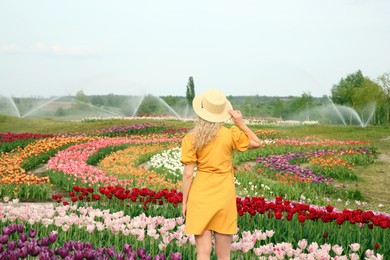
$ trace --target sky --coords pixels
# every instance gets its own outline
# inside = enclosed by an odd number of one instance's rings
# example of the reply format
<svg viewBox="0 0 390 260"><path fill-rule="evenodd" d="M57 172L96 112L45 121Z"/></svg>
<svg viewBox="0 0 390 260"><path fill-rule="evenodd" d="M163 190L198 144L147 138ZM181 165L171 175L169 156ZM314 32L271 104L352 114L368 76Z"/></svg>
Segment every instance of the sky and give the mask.
<svg viewBox="0 0 390 260"><path fill-rule="evenodd" d="M104 95L108 94L127 95L185 96L187 83L190 76L194 79L196 94L213 87L221 89L226 95L297 96L308 93L315 97L330 95L332 86L348 75L359 70L366 76L374 80L383 73L390 72L390 0L275 0L271 1L253 0L199 0L195 1L175 0L86 0L82 1L70 0L0 0L0 96L13 97L47 97L73 95L82 90L87 95Z"/></svg>

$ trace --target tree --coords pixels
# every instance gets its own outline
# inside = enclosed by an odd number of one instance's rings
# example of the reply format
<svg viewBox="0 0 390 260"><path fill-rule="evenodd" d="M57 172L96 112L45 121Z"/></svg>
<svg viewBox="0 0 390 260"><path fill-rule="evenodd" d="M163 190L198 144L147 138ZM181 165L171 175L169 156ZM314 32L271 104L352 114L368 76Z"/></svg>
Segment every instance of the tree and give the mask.
<svg viewBox="0 0 390 260"><path fill-rule="evenodd" d="M88 103L88 97L84 94L83 90L81 90L77 92L75 98L75 99L84 103Z"/></svg>
<svg viewBox="0 0 390 260"><path fill-rule="evenodd" d="M356 90L363 84L364 78L363 74L359 69L357 72L347 75L346 79L342 78L338 84L333 85L332 89L331 90L331 98L333 102L337 104L350 106L354 108L355 104L353 97Z"/></svg>
<svg viewBox="0 0 390 260"><path fill-rule="evenodd" d="M107 106L111 107L115 106L116 102L116 97L114 96L115 95L111 93L106 96L106 101L105 106Z"/></svg>
<svg viewBox="0 0 390 260"><path fill-rule="evenodd" d="M331 98L334 103L351 107L354 110L356 110L356 102L355 98L358 98L355 94L362 85L364 81L364 77L361 71L359 69L357 72L347 75L346 79L342 78L338 84L333 85L331 92ZM353 115L351 110L350 117L350 124L352 124Z"/></svg>
<svg viewBox="0 0 390 260"><path fill-rule="evenodd" d="M60 107L56 110L56 111L54 115L58 117L62 117L65 116L65 112L64 108Z"/></svg>
<svg viewBox="0 0 390 260"><path fill-rule="evenodd" d="M193 78L194 77L190 76L186 87L186 96L187 102L190 107L192 106L192 102L195 96L195 88Z"/></svg>
<svg viewBox="0 0 390 260"><path fill-rule="evenodd" d="M91 104L97 106L102 106L104 103L104 96L101 96L95 95L90 97L91 100Z"/></svg>
<svg viewBox="0 0 390 260"><path fill-rule="evenodd" d="M246 96L244 101L243 114L247 115L248 116L253 116L253 114L252 107L254 106L253 101L253 97L251 96Z"/></svg>
<svg viewBox="0 0 390 260"><path fill-rule="evenodd" d="M301 96L301 98L300 98L305 111L306 111L306 120L309 121L310 121L310 110L313 104L313 97L312 97L310 92L304 92Z"/></svg>
<svg viewBox="0 0 390 260"><path fill-rule="evenodd" d="M375 114L376 107L379 107L382 102L383 95L383 91L379 85L368 78L364 78L363 82L359 88L355 92L353 95L353 99L356 107L356 111L359 112L359 116L362 122L367 121Z"/></svg>
<svg viewBox="0 0 390 260"><path fill-rule="evenodd" d="M89 105L88 101L88 97L86 96L82 90L81 90L77 92L74 100L76 101L75 107L79 110L83 110L88 109L88 105Z"/></svg>
<svg viewBox="0 0 390 260"><path fill-rule="evenodd" d="M171 96L164 96L166 97L161 97L166 103L168 105L171 107L173 107L178 103L179 99L177 97Z"/></svg>
<svg viewBox="0 0 390 260"><path fill-rule="evenodd" d="M296 113L305 112L305 120L310 121L310 108L312 107L313 101L313 97L312 97L310 92L304 92L299 98L295 98L291 104L291 109L290 113Z"/></svg>
<svg viewBox="0 0 390 260"><path fill-rule="evenodd" d="M272 106L273 104L272 111L272 115L273 117L277 117L282 118L282 114L284 107L283 103L279 97L278 97L273 101Z"/></svg>
<svg viewBox="0 0 390 260"><path fill-rule="evenodd" d="M383 91L383 95L384 105L385 115L386 125L389 125L390 121L390 72L380 75L377 79L377 82L380 87L381 87Z"/></svg>

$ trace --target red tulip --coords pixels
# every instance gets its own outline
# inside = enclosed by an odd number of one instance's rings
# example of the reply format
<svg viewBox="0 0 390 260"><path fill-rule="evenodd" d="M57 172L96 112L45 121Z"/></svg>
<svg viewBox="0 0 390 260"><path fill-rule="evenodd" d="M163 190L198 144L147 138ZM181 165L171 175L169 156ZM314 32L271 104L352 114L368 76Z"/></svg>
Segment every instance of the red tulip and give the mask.
<svg viewBox="0 0 390 260"><path fill-rule="evenodd" d="M92 194L92 199L95 200L100 200L100 195L96 194Z"/></svg>

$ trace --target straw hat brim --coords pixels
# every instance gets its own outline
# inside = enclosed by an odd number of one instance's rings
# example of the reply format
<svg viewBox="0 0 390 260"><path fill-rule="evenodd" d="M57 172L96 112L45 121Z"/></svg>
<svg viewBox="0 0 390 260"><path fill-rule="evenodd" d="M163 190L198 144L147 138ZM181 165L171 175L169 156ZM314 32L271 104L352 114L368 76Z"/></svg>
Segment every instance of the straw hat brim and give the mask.
<svg viewBox="0 0 390 260"><path fill-rule="evenodd" d="M215 114L217 113L212 113L208 111L202 107L202 101L206 93L202 93L197 95L196 95L193 100L193 108L196 114L203 119L210 122L222 122L226 121L231 118L231 116L228 112L228 110L234 109L233 108L230 102L226 99L225 106L221 113Z"/></svg>

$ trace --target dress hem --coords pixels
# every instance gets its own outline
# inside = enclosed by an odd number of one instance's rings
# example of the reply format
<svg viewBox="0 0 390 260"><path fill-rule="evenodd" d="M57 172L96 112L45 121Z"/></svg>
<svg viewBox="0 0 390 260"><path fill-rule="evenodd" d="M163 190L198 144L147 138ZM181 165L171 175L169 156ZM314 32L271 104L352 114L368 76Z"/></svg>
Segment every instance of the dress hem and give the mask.
<svg viewBox="0 0 390 260"><path fill-rule="evenodd" d="M188 232L184 231L183 233L187 235L201 235L205 230L209 230L213 232L220 233L218 234L231 235L235 235L238 233L236 232L221 232L216 230L210 229L204 229L201 233L193 232Z"/></svg>

